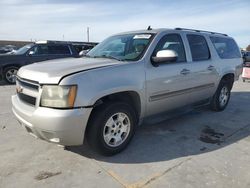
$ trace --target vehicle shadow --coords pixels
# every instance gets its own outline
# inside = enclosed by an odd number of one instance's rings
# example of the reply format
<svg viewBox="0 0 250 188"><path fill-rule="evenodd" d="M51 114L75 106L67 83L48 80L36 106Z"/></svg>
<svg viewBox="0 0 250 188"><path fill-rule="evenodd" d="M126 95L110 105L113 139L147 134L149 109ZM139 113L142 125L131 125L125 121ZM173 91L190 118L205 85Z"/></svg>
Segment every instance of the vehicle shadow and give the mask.
<svg viewBox="0 0 250 188"><path fill-rule="evenodd" d="M4 80L0 80L0 86L15 86L15 84L10 84L8 83Z"/></svg>
<svg viewBox="0 0 250 188"><path fill-rule="evenodd" d="M231 100L226 110L222 112L211 112L208 107L203 107L191 110L179 116L178 115L166 118L167 120L150 125L146 124L138 128L135 136L127 148L121 153L111 157L102 156L92 151L86 142L83 146L75 147L69 147L67 150L89 158L92 158L96 160L112 163L148 163L152 162L165 161L186 156L196 155L220 149L238 141L250 135L250 123L248 119L248 109L250 109L250 92L233 92L232 95Z"/></svg>
<svg viewBox="0 0 250 188"><path fill-rule="evenodd" d="M4 81L5 80L0 80L0 86L5 86L10 85Z"/></svg>

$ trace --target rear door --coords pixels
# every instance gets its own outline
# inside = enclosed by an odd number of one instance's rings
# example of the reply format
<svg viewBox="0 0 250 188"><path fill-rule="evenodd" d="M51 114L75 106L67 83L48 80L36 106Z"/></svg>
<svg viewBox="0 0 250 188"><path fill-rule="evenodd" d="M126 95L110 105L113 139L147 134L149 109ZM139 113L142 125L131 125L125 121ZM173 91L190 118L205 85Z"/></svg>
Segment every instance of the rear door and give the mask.
<svg viewBox="0 0 250 188"><path fill-rule="evenodd" d="M193 102L191 103L197 102L210 97L213 95L216 89L216 85L218 77L218 73L216 69L215 63L216 59L214 59L211 51L208 44L206 37L202 35L196 34L187 34L186 37L190 52L191 56L191 60L189 63L190 77L191 79L189 83L190 93L189 100Z"/></svg>

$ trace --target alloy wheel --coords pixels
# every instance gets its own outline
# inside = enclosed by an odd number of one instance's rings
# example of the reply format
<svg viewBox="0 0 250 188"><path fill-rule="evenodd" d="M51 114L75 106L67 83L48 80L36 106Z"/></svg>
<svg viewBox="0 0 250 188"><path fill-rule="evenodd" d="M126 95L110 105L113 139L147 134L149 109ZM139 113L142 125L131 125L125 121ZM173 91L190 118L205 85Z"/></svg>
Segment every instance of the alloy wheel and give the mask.
<svg viewBox="0 0 250 188"><path fill-rule="evenodd" d="M127 138L130 132L130 122L129 117L124 113L120 112L111 116L107 121L104 127L103 132L103 137L106 144L111 147L117 147L121 145Z"/></svg>

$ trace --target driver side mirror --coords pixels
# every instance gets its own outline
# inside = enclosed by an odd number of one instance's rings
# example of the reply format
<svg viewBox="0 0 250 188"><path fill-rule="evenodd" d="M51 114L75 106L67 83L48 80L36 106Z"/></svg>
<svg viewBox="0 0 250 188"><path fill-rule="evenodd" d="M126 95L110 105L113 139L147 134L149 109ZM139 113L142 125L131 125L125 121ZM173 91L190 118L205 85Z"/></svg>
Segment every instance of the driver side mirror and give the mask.
<svg viewBox="0 0 250 188"><path fill-rule="evenodd" d="M172 63L177 61L177 58L178 56L176 52L172 50L161 50L157 52L156 56L151 58L153 66L158 66L160 64L168 63Z"/></svg>
<svg viewBox="0 0 250 188"><path fill-rule="evenodd" d="M31 56L35 54L35 52L31 50L32 51L29 51L28 55Z"/></svg>
<svg viewBox="0 0 250 188"><path fill-rule="evenodd" d="M85 50L83 50L79 52L79 56L84 56L91 50L89 49Z"/></svg>

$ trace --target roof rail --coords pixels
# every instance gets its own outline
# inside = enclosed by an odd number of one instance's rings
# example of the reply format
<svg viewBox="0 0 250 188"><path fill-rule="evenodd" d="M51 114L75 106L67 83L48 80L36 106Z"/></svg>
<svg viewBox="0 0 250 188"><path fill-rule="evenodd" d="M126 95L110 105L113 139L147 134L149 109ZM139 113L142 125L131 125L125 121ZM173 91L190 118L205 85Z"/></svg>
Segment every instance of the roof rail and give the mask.
<svg viewBox="0 0 250 188"><path fill-rule="evenodd" d="M61 41L49 40L45 40L43 41L36 41L37 44L49 44L50 43L57 44L60 43L58 44L63 43L70 43L67 41Z"/></svg>
<svg viewBox="0 0 250 188"><path fill-rule="evenodd" d="M93 42L85 42L71 41L62 41L50 40L46 40L44 41L38 41L35 43L40 44L73 44L78 45L76 44L83 45L95 45L99 43Z"/></svg>
<svg viewBox="0 0 250 188"><path fill-rule="evenodd" d="M204 33L217 34L224 35L225 36L229 36L226 34L215 32L208 31L202 30L189 29L185 28L175 28L175 30L184 30L189 31L200 32Z"/></svg>

